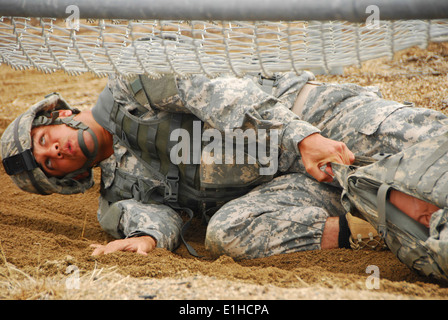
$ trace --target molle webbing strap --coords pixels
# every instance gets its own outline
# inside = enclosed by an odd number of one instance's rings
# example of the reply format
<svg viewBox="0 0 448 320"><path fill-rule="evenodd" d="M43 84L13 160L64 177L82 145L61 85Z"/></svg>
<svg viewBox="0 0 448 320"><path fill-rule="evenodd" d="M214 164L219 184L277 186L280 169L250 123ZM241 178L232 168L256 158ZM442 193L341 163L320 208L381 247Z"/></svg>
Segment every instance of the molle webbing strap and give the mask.
<svg viewBox="0 0 448 320"><path fill-rule="evenodd" d="M196 257L201 257L203 256L199 256L195 249L186 241L184 236L186 231L187 231L190 226L192 220L194 216L194 214L192 210L188 208L178 206L177 201L176 203L172 203L170 206L174 209L182 211L186 213L187 213L188 217L187 221L184 224L180 233L181 239L190 254Z"/></svg>
<svg viewBox="0 0 448 320"><path fill-rule="evenodd" d="M129 152L137 158L143 160L140 163L146 167L154 178L166 186L165 190L161 192L162 197L166 196L171 201L175 200L176 189L182 190L182 203L190 198L196 201L203 201L209 203L223 203L234 197L242 195L247 192L247 187L235 186L228 185L222 188L222 192L216 192L216 188L201 190L199 188L197 179L199 164L194 161L190 164L174 165L170 160L170 153L176 154L177 150L172 150L173 147L181 147L182 144L175 140L170 142L171 133L176 129L180 128L184 129L194 136L193 129L194 121L201 121L192 114L168 113L162 118L151 120L141 120L126 111L124 107L116 103L111 114L111 122L116 124L116 130L115 135L119 139L121 144L127 148ZM128 133L132 121L139 121L138 138L138 148L131 148ZM201 149L199 144L197 151L190 143L190 161L196 156L200 156ZM120 125L117 124L119 118L121 121ZM163 199L156 199L162 203ZM181 152L187 152L183 148Z"/></svg>
<svg viewBox="0 0 448 320"><path fill-rule="evenodd" d="M147 102L150 106L151 104L149 98L146 93L143 89L143 85L141 79L141 75L138 75L136 79L131 82L130 83L130 88L133 93L135 98L140 104L144 106Z"/></svg>
<svg viewBox="0 0 448 320"><path fill-rule="evenodd" d="M399 157L398 155L388 158L386 164L387 170L385 179L386 183L391 184L393 183L395 178L396 172L400 164L403 157L402 153Z"/></svg>
<svg viewBox="0 0 448 320"><path fill-rule="evenodd" d="M429 156L423 162L423 163L414 174L411 179L411 185L418 189L418 185L423 176L434 163L442 157L447 155L448 151L448 140L447 140ZM432 183L424 187L422 191L429 194L432 190L437 180L433 179ZM441 166L439 169L441 171L439 177L447 169Z"/></svg>
<svg viewBox="0 0 448 320"><path fill-rule="evenodd" d="M130 82L129 87L134 94L135 99L143 106L147 104L153 106L158 104L165 100L178 94L178 90L176 80L174 75L165 75L158 79L153 79L148 77L144 75L140 75Z"/></svg>
<svg viewBox="0 0 448 320"><path fill-rule="evenodd" d="M394 180L397 169L402 159L402 155L400 156L391 157L385 159L385 166L387 167L385 179L385 183L384 183L379 187L377 195L377 201L378 223L378 231L381 237L385 238L387 231L386 216L387 212L386 207L388 193Z"/></svg>
<svg viewBox="0 0 448 320"><path fill-rule="evenodd" d="M138 137L139 123L135 121L131 121L129 130L127 134L127 137L130 145L134 148L139 148L138 141Z"/></svg>
<svg viewBox="0 0 448 320"><path fill-rule="evenodd" d="M173 202L177 203L178 199L179 181L179 167L170 161L169 163L169 167L168 171L166 175L167 187L165 190L165 201L172 203ZM181 128L182 120L182 114L172 114L172 118L170 123L170 127L169 131L170 133L177 129ZM167 144L167 148L166 153L169 156L176 142L170 140Z"/></svg>
<svg viewBox="0 0 448 320"><path fill-rule="evenodd" d="M170 162L170 151L176 142L170 142L169 138L172 131L182 126L182 114L170 114L155 121L142 121L137 117L132 115L122 106L115 102L111 114L111 119L115 126L115 134L126 148L136 157L143 160L142 162L150 171L156 179L162 182L165 186L164 196L168 202L177 202L177 194L179 178L179 168Z"/></svg>
<svg viewBox="0 0 448 320"><path fill-rule="evenodd" d="M377 197L377 201L378 223L378 231L381 237L385 238L387 233L386 216L386 207L388 191L390 190L391 186L388 184L382 184L378 190Z"/></svg>
<svg viewBox="0 0 448 320"><path fill-rule="evenodd" d="M127 143L127 139L126 136L123 136L123 122L125 115L125 114L122 109L118 107L118 103L115 103L112 112L113 112L115 127L115 132L117 136L121 139L125 138L125 139ZM114 111L116 111L115 115L114 112Z"/></svg>
<svg viewBox="0 0 448 320"><path fill-rule="evenodd" d="M160 162L158 152L157 153L156 138L158 129L158 125L148 126L146 137L146 146L149 156L154 160L150 163L158 170L160 169Z"/></svg>
<svg viewBox="0 0 448 320"><path fill-rule="evenodd" d="M160 119L160 121L153 121L149 123L142 122L136 117L132 115L116 102L115 101L111 113L111 119L115 126L114 131L115 134L124 145L137 157L143 159L145 163L151 166L151 170L160 171L160 163L156 143L158 133L159 123L165 121L165 119Z"/></svg>
<svg viewBox="0 0 448 320"><path fill-rule="evenodd" d="M117 168L115 171L114 183L108 188L101 188L101 194L107 201L112 202L116 202L125 199L134 199L142 203L150 203L153 201L159 203L155 200L151 199L151 195L156 189L149 183L145 181L145 178L138 178L131 175Z"/></svg>
<svg viewBox="0 0 448 320"><path fill-rule="evenodd" d="M387 221L388 221L406 232L423 241L427 239L429 235L429 230L425 226L414 220L393 205L389 201L385 201L384 204L385 211L387 211ZM351 188L353 192L357 194L369 205L374 206L378 201L377 196L368 190L364 188L356 188L356 186L360 184L357 181L356 184L351 183ZM385 235L387 235L387 231Z"/></svg>

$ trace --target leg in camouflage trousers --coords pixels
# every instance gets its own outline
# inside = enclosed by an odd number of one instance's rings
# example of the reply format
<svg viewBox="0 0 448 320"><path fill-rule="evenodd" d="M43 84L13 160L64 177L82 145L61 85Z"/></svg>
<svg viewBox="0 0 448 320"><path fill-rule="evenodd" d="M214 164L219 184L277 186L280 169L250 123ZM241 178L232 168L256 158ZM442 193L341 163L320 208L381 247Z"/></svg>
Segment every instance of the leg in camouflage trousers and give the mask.
<svg viewBox="0 0 448 320"><path fill-rule="evenodd" d="M248 258L254 258L289 252L320 249L320 245L325 223L330 214L334 216L344 214L344 210L340 203L340 189L331 185L318 183L313 178L301 173L291 173L277 178L253 190L244 196L227 203L211 218L207 229L206 248L217 255L225 254L237 259Z"/></svg>

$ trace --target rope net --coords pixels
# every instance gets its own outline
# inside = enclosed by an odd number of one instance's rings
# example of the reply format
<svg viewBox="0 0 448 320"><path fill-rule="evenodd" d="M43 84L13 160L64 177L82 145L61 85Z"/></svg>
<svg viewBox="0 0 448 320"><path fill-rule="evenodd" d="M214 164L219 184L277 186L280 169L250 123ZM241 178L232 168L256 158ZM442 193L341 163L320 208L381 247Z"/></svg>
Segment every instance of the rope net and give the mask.
<svg viewBox="0 0 448 320"><path fill-rule="evenodd" d="M184 77L190 74L202 73L212 77L225 73L232 73L239 76L256 71L268 76L275 72L310 70L316 73L339 73L344 66L361 65L364 61L382 57L392 57L394 52L414 46L425 47L430 41L448 41L448 20L411 20L381 21L376 26L342 21L291 21L287 22L259 21L227 21L105 20L81 20L74 24L62 19L46 18L0 17L0 62L16 69L35 68L47 74L61 69L72 75L90 72L102 77L112 73L128 76L132 74L146 74L154 78L169 72Z"/></svg>

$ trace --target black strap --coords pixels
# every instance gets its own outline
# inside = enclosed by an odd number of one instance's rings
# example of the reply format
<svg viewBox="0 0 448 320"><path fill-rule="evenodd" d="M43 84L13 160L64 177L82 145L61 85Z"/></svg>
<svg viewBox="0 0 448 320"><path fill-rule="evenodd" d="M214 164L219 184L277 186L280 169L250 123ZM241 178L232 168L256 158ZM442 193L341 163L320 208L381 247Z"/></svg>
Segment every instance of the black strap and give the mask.
<svg viewBox="0 0 448 320"><path fill-rule="evenodd" d="M186 213L188 217L187 221L183 224L180 235L183 243L186 247L189 253L194 256L197 257L201 257L203 256L199 256L195 249L186 241L184 236L191 224L191 222L194 216L194 214L192 210L186 207L182 207L177 204L179 203L172 203L168 205L174 209L178 211L182 211Z"/></svg>
<svg viewBox="0 0 448 320"><path fill-rule="evenodd" d="M169 203L178 202L179 179L180 181L179 174L179 170L178 166L169 161L169 167L168 171L166 175L166 180L167 184L165 190L165 196L164 200ZM178 113L172 115L172 119L171 119L169 132L171 133L176 129L180 128L182 123L182 114ZM176 142L170 140L167 144L167 156L169 157L172 149Z"/></svg>
<svg viewBox="0 0 448 320"><path fill-rule="evenodd" d="M34 157L30 148L20 153L9 157L2 160L3 164L5 170L8 175L15 175L20 173L24 171L30 171L38 167L37 163L34 158Z"/></svg>
<svg viewBox="0 0 448 320"><path fill-rule="evenodd" d="M338 247L341 248L350 249L350 243L349 239L351 234L346 217L346 215L343 215L339 217L339 226L338 243Z"/></svg>

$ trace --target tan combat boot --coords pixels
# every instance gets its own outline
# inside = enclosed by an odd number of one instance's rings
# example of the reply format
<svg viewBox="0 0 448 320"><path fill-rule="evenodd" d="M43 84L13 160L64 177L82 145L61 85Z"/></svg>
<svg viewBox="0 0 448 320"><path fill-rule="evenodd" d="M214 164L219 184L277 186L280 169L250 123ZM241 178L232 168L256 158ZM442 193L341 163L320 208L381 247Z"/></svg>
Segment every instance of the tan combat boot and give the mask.
<svg viewBox="0 0 448 320"><path fill-rule="evenodd" d="M383 240L373 226L368 222L360 218L354 216L350 213L346 213L346 218L351 235L349 239L350 244L351 248L355 250L366 249L378 250L385 249L386 246Z"/></svg>

